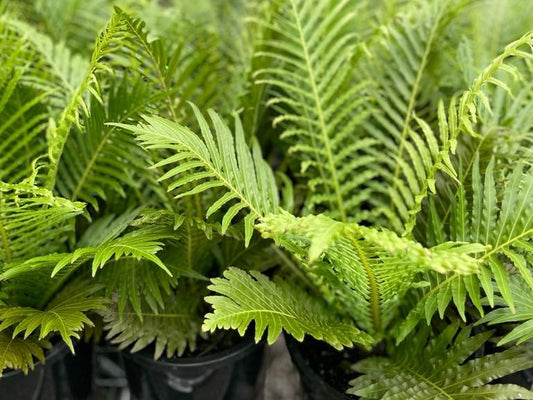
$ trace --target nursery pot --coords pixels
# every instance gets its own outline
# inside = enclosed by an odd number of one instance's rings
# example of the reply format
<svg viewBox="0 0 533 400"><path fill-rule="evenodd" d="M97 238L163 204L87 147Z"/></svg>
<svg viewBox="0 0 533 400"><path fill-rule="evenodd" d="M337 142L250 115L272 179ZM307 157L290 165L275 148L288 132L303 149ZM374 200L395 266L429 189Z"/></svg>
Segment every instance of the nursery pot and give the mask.
<svg viewBox="0 0 533 400"><path fill-rule="evenodd" d="M293 362L300 374L304 398L308 400L344 400L357 399L357 396L345 394L344 391L348 388L347 383L353 376L344 378L346 372L341 369L343 364L352 364L355 360L348 361L345 357L346 353L337 351L330 346L307 336L303 342L299 342L291 336L286 334L285 337L287 346ZM330 371L329 375L326 371ZM335 375L337 379L333 378Z"/></svg>
<svg viewBox="0 0 533 400"><path fill-rule="evenodd" d="M91 390L91 345L81 343L76 346L76 355L71 354L68 348L63 342L52 347L45 359L45 363L36 362L34 368L26 374L18 370L7 370L0 379L0 399L19 400L83 400L89 398Z"/></svg>
<svg viewBox="0 0 533 400"><path fill-rule="evenodd" d="M256 400L261 398L262 382L261 370L264 348L264 343L255 344L252 338L247 337L231 348L205 356L164 359L154 361L152 357L153 352L147 351L132 354L128 352L123 353L125 368L131 395L133 400Z"/></svg>

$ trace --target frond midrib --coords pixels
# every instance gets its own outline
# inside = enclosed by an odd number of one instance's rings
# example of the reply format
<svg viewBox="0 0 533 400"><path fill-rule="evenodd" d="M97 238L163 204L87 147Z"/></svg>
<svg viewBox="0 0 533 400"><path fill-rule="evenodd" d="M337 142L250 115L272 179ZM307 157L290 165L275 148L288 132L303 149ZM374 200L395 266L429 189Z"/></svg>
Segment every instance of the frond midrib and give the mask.
<svg viewBox="0 0 533 400"><path fill-rule="evenodd" d="M374 330L380 334L382 328L381 324L380 305L380 294L378 285L376 277L369 263L367 258L357 240L352 238L351 241L354 246L365 271L369 284L371 292L369 298Z"/></svg>
<svg viewBox="0 0 533 400"><path fill-rule="evenodd" d="M443 14L446 7L442 7L436 19L436 21L433 25L425 47L424 53L420 62L415 81L412 88L406 113L404 118L398 151L397 152L393 159L402 159L404 148L404 142L406 141L406 137L409 131L410 123L412 119L416 101L418 95L423 74L425 70L429 57ZM390 191L394 192L397 188L397 183L401 168L399 163L396 163L392 181L392 186ZM391 198L390 204L390 208L393 209L393 203Z"/></svg>
<svg viewBox="0 0 533 400"><path fill-rule="evenodd" d="M246 196L235 188L233 184L226 179L210 161L205 159L193 148L189 146L182 142L180 143L185 149L196 157L200 161L204 164L205 168L212 172L216 177L221 182L242 201L250 211L256 215L256 217L260 217L265 216L256 209L252 203L248 200Z"/></svg>
<svg viewBox="0 0 533 400"><path fill-rule="evenodd" d="M326 126L323 108L318 92L315 74L312 67L308 49L300 19L294 0L290 0L294 16L295 16L298 32L304 56L306 66L311 86L314 101L316 105L319 124L325 147L328 166L331 173L332 182L334 187L337 205L339 208L341 219L344 223L347 219L343 199L340 190L340 185L335 166L331 143Z"/></svg>

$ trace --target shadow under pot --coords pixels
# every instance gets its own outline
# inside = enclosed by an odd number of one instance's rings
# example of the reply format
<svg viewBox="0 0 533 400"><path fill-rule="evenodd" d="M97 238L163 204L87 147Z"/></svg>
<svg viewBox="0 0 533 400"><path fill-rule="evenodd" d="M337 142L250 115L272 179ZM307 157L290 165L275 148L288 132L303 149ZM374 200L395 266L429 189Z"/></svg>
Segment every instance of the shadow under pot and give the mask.
<svg viewBox="0 0 533 400"><path fill-rule="evenodd" d="M300 374L303 394L305 400L347 400L358 399L358 396L346 394L345 392L349 387L348 382L355 377L356 373L351 370L351 366L361 357L356 350L346 349L342 351L338 351L326 343L319 341L307 336L303 342L297 342L292 336L285 334L286 344L293 362Z"/></svg>
<svg viewBox="0 0 533 400"><path fill-rule="evenodd" d="M251 337L240 338L232 347L203 356L193 357L186 357L162 358L157 361L153 360L153 350L144 350L133 354L125 351L122 354L132 400L261 400L264 377L262 366L263 362L264 342L256 344Z"/></svg>
<svg viewBox="0 0 533 400"><path fill-rule="evenodd" d="M80 343L75 346L76 352L74 356L63 342L52 347L47 353L44 363L36 362L33 369L26 374L18 370L6 370L0 379L0 399L19 400L83 400L89 398L91 391L91 375L92 367L91 348L90 344Z"/></svg>

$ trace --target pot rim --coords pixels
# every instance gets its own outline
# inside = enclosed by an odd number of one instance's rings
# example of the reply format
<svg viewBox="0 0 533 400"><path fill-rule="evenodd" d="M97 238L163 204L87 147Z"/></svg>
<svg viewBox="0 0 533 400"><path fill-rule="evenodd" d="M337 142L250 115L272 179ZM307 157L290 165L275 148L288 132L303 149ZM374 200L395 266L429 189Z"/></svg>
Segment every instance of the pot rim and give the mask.
<svg viewBox="0 0 533 400"><path fill-rule="evenodd" d="M264 340L260 340L257 344L252 336L244 336L239 343L231 347L215 353L204 356L194 357L177 357L170 359L163 357L157 360L153 359L147 349L140 350L139 352L131 353L127 351L123 351L123 356L130 359L138 364L149 366L151 368L161 369L174 368L186 368L209 367L215 366L229 362L233 362L238 361L244 358L255 350L264 346Z"/></svg>

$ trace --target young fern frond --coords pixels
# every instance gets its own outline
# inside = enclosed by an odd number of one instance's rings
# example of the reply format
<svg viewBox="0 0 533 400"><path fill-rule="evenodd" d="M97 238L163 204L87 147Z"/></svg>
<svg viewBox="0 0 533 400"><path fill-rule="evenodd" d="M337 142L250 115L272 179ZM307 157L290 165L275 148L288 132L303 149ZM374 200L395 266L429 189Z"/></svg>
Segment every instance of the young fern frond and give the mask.
<svg viewBox="0 0 533 400"><path fill-rule="evenodd" d="M247 272L236 268L230 268L224 272L224 278L214 278L208 289L220 295L214 296L208 296L204 299L213 306L215 312L206 314L202 330L211 332L218 328L227 329L237 329L242 336L251 322L255 321L255 340L259 341L268 328L267 341L270 345L275 342L283 329L301 342L307 333L319 340L324 340L336 348L349 347L356 343L369 347L373 342L373 338L355 327L351 322L342 319L328 311L328 306L320 300L313 297L297 287L283 282L273 282L264 275L256 271Z"/></svg>
<svg viewBox="0 0 533 400"><path fill-rule="evenodd" d="M96 74L100 71L104 71L109 67L106 65L108 56L117 48L127 44L125 31L124 20L120 14L114 13L104 28L98 36L91 58L89 65L79 85L74 91L68 103L61 113L56 123L51 126L48 132L49 149L48 154L48 169L45 178L44 186L50 189L54 187L56 181L58 168L60 159L63 153L65 144L68 138L73 125L80 125L80 108L86 116L89 114L89 109L86 103L86 95L88 91L97 99L101 102L100 90Z"/></svg>
<svg viewBox="0 0 533 400"><path fill-rule="evenodd" d="M302 176L306 179L310 193L307 200L307 207L344 221L348 219L362 219L361 205L370 195L365 188L365 183L377 174L366 167L375 161L370 151L377 143L372 139L356 136L355 130L368 113L364 106L371 101L366 92L367 82L351 85L351 64L355 49L354 35L348 31L358 9L351 0L336 1L324 0L313 3L302 0L291 0L283 3L271 22L265 26L273 31L272 37L264 43L265 50L256 54L271 59L270 65L255 72L257 82L271 86L275 96L268 101L281 114L273 120L275 124L282 124L285 132L281 135L293 144L290 151L300 161Z"/></svg>
<svg viewBox="0 0 533 400"><path fill-rule="evenodd" d="M428 249L415 242L400 237L391 231L360 226L354 223L341 223L323 216L310 216L297 218L288 214L280 214L263 218L258 228L266 238L270 237L294 254L303 264L307 273L322 291L324 296L333 304L341 304L340 308L350 315L366 331L379 336L385 331L398 312L398 308L404 295L418 279L416 275L426 271L467 275L475 273L479 270L478 262L470 254L485 250L482 245L447 242Z"/></svg>
<svg viewBox="0 0 533 400"><path fill-rule="evenodd" d="M370 357L354 365L354 369L363 375L350 382L352 388L347 391L366 400L375 399L421 400L438 399L458 400L463 399L513 399L518 398L533 399L533 392L523 387L512 384L489 384L496 379L533 366L533 347L529 345L517 346L502 352L468 360L486 341L492 333L483 333L471 336L470 329L464 329L457 332L457 326L450 325L436 337L428 339L427 331L420 331L398 346L390 357Z"/></svg>
<svg viewBox="0 0 533 400"><path fill-rule="evenodd" d="M367 132L387 148L376 155L377 163L381 165L381 177L387 184L380 183L375 192L383 192L385 197L376 196L371 201L378 214L383 214L394 230L409 237L416 224L416 218L428 193L436 191L437 172L441 171L453 178L458 177L450 158L455 151L460 133L478 137L476 125L485 109L490 110L490 102L486 94L485 86L497 86L507 89L507 84L496 78L498 71L517 76L517 71L510 61L514 58L531 58L531 54L525 49L533 43L533 35L529 33L512 43L475 78L470 87L459 98L451 98L447 113L442 102L431 114L438 117L438 134L433 127L434 121L427 121L416 116L417 111L423 112L429 100L421 98L424 86L435 82L424 82L424 70L427 66L427 58L437 44L438 33L457 8L449 2L433 2L422 5L429 23L417 15L416 21L405 18L399 27L391 26L384 46L379 44L371 64L366 67L370 76L377 80L381 90L374 95L381 111L379 114L372 114L373 118L364 123ZM426 35L413 34L414 29L427 30ZM404 79L411 84L406 86L397 84ZM411 43L416 37L421 43ZM418 66L411 72L409 66ZM407 52L412 47L418 51ZM383 73L375 75L381 69ZM398 76L400 70L403 77Z"/></svg>
<svg viewBox="0 0 533 400"><path fill-rule="evenodd" d="M240 211L244 210L248 214L244 217L245 233L245 243L248 244L251 238L255 221L266 214L277 212L279 200L277 188L273 173L268 164L262 158L259 146L255 141L251 152L245 141L244 134L239 118L235 115L235 140L228 127L218 114L210 110L209 114L214 127L214 135L198 108L192 106L201 129L201 138L185 127L159 117L145 117L145 122L137 126L118 125L133 132L144 147L148 149L170 149L174 154L158 162L155 167L165 166L170 169L158 180L170 182L168 189L178 192L176 198L198 194L210 189L223 187L225 193L206 210L207 217L221 210L224 215L222 219L222 233L226 232L233 220Z"/></svg>

